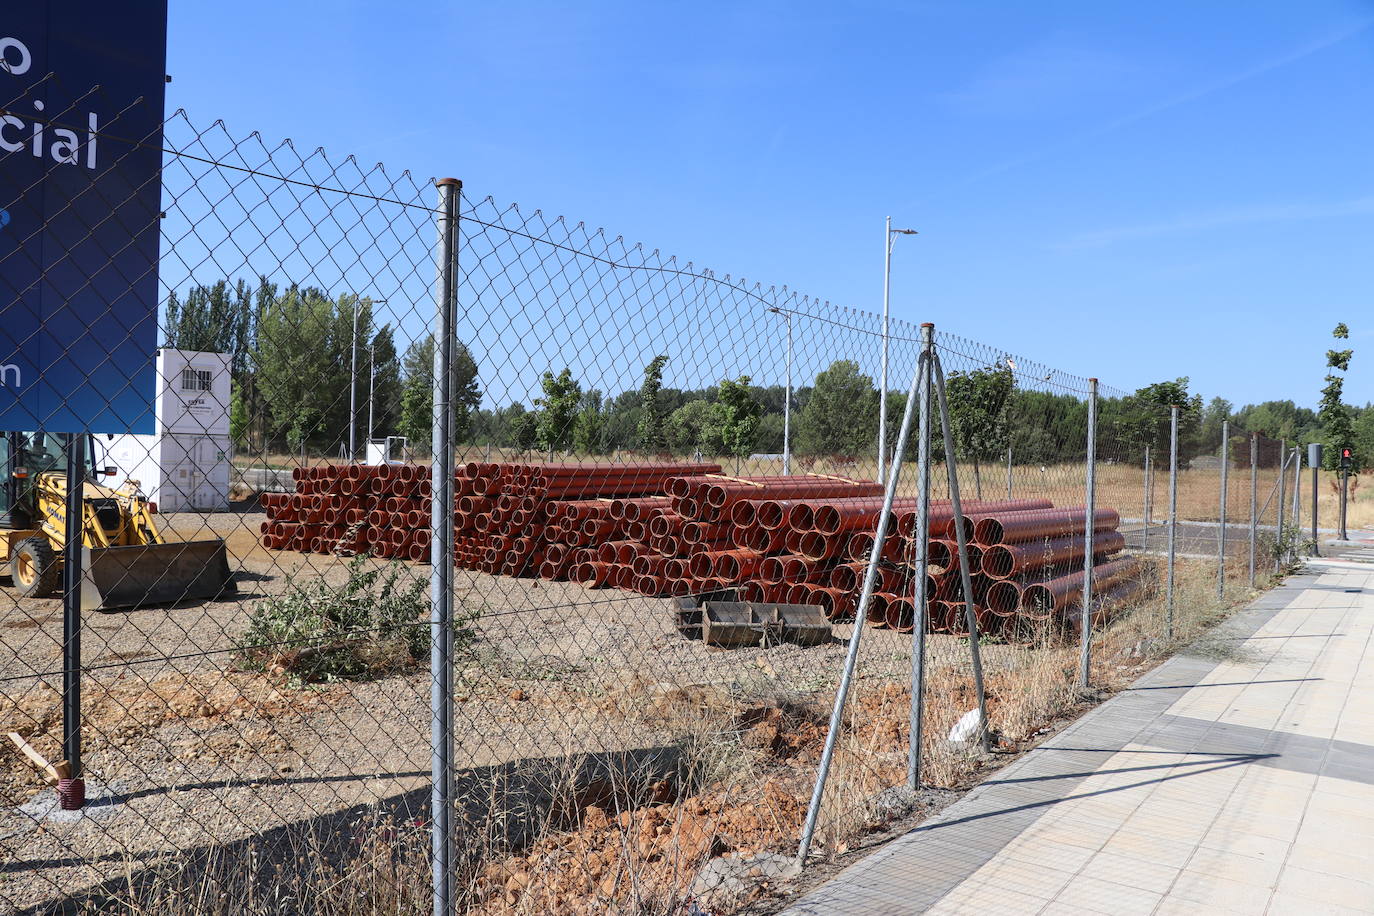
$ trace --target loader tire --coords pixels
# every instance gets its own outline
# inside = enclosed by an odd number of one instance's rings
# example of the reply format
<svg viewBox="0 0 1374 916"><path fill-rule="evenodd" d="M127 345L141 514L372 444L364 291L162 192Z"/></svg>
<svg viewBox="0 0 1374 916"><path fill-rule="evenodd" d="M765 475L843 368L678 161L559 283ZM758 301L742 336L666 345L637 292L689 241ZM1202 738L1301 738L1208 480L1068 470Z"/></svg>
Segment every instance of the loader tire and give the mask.
<svg viewBox="0 0 1374 916"><path fill-rule="evenodd" d="M60 589L61 564L45 538L28 538L18 544L11 558L11 572L15 587L23 597L48 598Z"/></svg>

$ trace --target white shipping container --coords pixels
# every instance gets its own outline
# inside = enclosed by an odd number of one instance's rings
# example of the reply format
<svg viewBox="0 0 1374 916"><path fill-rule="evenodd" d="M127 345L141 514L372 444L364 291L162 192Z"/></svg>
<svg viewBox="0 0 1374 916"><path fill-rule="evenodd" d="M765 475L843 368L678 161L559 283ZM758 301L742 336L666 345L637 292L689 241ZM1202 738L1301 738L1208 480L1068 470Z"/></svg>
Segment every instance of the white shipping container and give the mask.
<svg viewBox="0 0 1374 916"><path fill-rule="evenodd" d="M107 453L107 461L119 470L116 485L125 479L138 480L141 490L163 511L226 511L231 477L232 444L229 435L230 369L228 356L224 354L164 349L157 356L159 386L156 397L157 434L147 435L128 434L96 438Z"/></svg>
<svg viewBox="0 0 1374 916"><path fill-rule="evenodd" d="M157 364L159 384L156 400L156 418L159 432L186 433L201 435L227 436L229 432L229 415L231 379L229 354L163 349L158 352Z"/></svg>

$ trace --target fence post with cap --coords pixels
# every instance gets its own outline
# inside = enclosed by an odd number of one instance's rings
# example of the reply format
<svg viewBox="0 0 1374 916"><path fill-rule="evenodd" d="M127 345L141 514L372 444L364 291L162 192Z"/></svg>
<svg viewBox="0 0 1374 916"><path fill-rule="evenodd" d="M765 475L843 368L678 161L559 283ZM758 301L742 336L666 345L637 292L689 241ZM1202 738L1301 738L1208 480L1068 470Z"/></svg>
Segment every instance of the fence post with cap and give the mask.
<svg viewBox="0 0 1374 916"><path fill-rule="evenodd" d="M1088 395L1086 484L1085 489L1086 518L1084 528L1085 547L1084 552L1084 574L1081 615L1079 686L1085 688L1089 687L1091 650L1092 607L1093 595L1092 583L1095 559L1094 554L1096 457L1096 430L1098 403L1098 380L1090 377Z"/></svg>
<svg viewBox="0 0 1374 916"><path fill-rule="evenodd" d="M1221 437L1220 495L1219 518L1218 551L1217 593L1219 599L1224 598L1225 583L1226 548L1227 528L1229 452L1229 420L1223 420Z"/></svg>
<svg viewBox="0 0 1374 916"><path fill-rule="evenodd" d="M1174 629L1175 581L1177 522L1178 456L1178 434L1179 406L1171 406L1170 411L1170 470L1166 593L1166 639L1172 642Z"/></svg>
<svg viewBox="0 0 1374 916"><path fill-rule="evenodd" d="M452 687L454 551L454 451L452 437L452 364L457 315L458 253L458 212L462 183L455 178L445 178L435 182L439 192L435 335L431 445L431 560L430 583L431 605L431 788L433 916L451 916L457 909L452 891L453 715Z"/></svg>

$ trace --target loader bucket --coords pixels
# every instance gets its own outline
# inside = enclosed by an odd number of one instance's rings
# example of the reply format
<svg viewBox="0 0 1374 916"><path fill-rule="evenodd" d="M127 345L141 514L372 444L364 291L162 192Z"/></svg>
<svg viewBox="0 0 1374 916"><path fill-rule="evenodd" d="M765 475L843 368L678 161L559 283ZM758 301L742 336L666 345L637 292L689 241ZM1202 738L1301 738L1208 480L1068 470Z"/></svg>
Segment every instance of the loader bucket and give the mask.
<svg viewBox="0 0 1374 916"><path fill-rule="evenodd" d="M225 544L221 539L160 544L83 549L83 580L81 602L83 610L105 610L163 604L192 599L213 599L223 593L237 591L229 569Z"/></svg>

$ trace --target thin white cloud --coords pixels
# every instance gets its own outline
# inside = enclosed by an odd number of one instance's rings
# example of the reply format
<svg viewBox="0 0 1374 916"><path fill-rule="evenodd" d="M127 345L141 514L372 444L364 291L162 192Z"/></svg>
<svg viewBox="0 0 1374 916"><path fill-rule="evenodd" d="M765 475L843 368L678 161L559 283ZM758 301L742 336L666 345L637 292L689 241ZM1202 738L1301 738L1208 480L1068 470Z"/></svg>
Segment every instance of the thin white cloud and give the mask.
<svg viewBox="0 0 1374 916"><path fill-rule="evenodd" d="M1083 46L1065 36L1056 35L988 62L962 88L941 97L952 107L969 114L1013 118L1036 118L1060 111L1081 102L1086 97L1099 97L1143 74L1143 69L1121 56L1102 49Z"/></svg>
<svg viewBox="0 0 1374 916"><path fill-rule="evenodd" d="M1166 111L1227 89L1303 59L1347 40L1369 29L1374 23L1374 17L1369 17L1319 39L1307 42L1279 56L1114 119L1039 149L985 168L963 178L941 185L939 197L1034 161L1046 158ZM907 207L919 204L925 201L912 201Z"/></svg>
<svg viewBox="0 0 1374 916"><path fill-rule="evenodd" d="M1121 242L1249 225L1325 219L1358 214L1374 213L1374 195L1346 200L1322 203L1300 203L1241 207L1180 216L1172 220L1109 228L1082 234L1052 247L1063 250L1102 247Z"/></svg>

